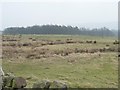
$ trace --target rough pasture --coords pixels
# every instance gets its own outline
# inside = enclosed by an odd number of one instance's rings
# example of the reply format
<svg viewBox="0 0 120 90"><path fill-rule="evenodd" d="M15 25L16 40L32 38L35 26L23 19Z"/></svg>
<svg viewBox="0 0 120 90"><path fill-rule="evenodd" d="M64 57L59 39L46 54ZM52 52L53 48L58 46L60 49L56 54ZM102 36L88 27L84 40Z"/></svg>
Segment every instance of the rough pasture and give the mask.
<svg viewBox="0 0 120 90"><path fill-rule="evenodd" d="M73 35L75 36L69 35L4 35L3 38L3 44L2 42L3 48L3 57L2 55L3 61L3 68L5 72L11 72L15 74L17 76L21 76L25 78L29 78L31 79L27 80L28 83L28 87L31 87L33 83L37 80L49 79L50 80L59 80L68 83L70 87L82 87L80 88L90 87L94 88L95 87L99 88L110 87L117 87L118 76L118 64L117 60L118 56L117 53L119 49L118 50L118 45L119 43L115 37L106 37L102 38L102 37L81 36ZM109 77L107 76L109 73Z"/></svg>

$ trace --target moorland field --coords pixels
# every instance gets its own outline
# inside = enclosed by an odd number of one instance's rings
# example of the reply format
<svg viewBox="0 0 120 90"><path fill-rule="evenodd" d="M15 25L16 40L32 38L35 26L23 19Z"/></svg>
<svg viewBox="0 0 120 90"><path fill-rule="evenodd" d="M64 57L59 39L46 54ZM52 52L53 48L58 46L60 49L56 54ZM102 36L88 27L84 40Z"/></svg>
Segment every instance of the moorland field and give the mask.
<svg viewBox="0 0 120 90"><path fill-rule="evenodd" d="M25 78L26 79L28 84L27 87L32 87L33 83L37 81L38 80L58 80L66 83L70 86L68 87L77 88L75 87L84 88L90 87L93 88L117 88L118 84L118 42L116 37L102 37L92 36L72 35L3 35L2 38L2 59L3 57L2 63L3 69L5 73L9 73L8 72L12 73L17 76L21 76Z"/></svg>

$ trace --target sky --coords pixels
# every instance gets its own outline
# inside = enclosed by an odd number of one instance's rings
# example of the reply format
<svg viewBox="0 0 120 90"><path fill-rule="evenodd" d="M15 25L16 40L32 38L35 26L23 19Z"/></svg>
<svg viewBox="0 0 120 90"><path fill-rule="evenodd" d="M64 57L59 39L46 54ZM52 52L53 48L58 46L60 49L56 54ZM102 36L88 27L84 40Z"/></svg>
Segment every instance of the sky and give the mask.
<svg viewBox="0 0 120 90"><path fill-rule="evenodd" d="M39 25L51 24L64 25L68 25L81 27L92 28L97 28L106 27L110 29L117 29L118 15L118 0L2 0L0 3L0 26L0 30L2 30L8 27L18 27L24 26L24 27L28 26Z"/></svg>

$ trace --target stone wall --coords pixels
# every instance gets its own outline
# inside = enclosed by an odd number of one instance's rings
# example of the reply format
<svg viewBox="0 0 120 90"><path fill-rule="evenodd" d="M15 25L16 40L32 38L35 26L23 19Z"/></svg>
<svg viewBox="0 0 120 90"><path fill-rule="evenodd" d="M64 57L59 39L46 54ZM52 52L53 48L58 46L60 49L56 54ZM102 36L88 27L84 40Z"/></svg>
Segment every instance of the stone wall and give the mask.
<svg viewBox="0 0 120 90"><path fill-rule="evenodd" d="M27 84L26 80L22 77L17 77L10 73L9 73L7 74L6 74L2 77L3 81L3 83L1 83L2 87L2 90L6 90L7 87L7 90L11 89L10 90L16 89L14 90L24 90L25 88L28 89L26 88ZM54 87L55 90L58 89L62 89L66 90L68 87L66 84L57 80L53 81L45 80L38 80L37 82L33 83L32 89L38 89L36 90L41 89L48 89L46 90L53 89Z"/></svg>

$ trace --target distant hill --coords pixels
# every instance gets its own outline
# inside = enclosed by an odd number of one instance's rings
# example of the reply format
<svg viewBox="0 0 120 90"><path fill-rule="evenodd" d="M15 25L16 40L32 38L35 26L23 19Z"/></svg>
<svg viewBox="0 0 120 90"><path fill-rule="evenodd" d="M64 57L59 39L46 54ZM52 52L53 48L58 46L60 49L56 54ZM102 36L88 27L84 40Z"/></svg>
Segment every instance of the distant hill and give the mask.
<svg viewBox="0 0 120 90"><path fill-rule="evenodd" d="M94 36L92 35L97 36L115 36L115 33L114 33L110 30L108 28L102 27L104 28L98 28L100 29L96 28L91 30L86 28L79 28L76 26L77 27L67 26L53 25L43 25L41 26L37 25L33 25L35 26L31 26L24 28L26 27L12 27L6 28L3 32L3 34L57 34L72 35L90 35Z"/></svg>
<svg viewBox="0 0 120 90"><path fill-rule="evenodd" d="M112 31L115 35L116 36L118 37L118 30L112 30Z"/></svg>

